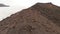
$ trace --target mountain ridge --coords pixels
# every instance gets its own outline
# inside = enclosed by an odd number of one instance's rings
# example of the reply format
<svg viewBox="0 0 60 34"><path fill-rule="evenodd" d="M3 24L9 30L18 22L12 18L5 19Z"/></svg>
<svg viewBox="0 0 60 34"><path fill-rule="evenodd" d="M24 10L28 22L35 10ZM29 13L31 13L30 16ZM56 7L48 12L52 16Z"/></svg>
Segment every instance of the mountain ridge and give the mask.
<svg viewBox="0 0 60 34"><path fill-rule="evenodd" d="M59 20L54 22L54 20L58 19L57 17L59 17L59 16L57 16L58 14L55 12L55 10L59 10L58 8L53 7L53 5L50 7L50 6L49 6L50 4L48 3L47 4L46 3L39 3L37 5L36 4L33 6L29 8L23 10L14 14L9 17L8 17L0 22L0 34L60 34L60 27L58 26L58 24L60 25L59 22L58 22ZM40 6L42 4L42 5L45 5L46 7L43 6ZM53 17L57 16L56 18ZM53 7L52 9L51 7ZM46 5L45 4L46 4ZM47 6L48 6L48 7ZM55 8L55 9L54 8ZM59 12L59 11L58 12ZM52 13L52 14L51 13ZM56 22L56 23L55 23ZM57 23L58 23L58 24Z"/></svg>

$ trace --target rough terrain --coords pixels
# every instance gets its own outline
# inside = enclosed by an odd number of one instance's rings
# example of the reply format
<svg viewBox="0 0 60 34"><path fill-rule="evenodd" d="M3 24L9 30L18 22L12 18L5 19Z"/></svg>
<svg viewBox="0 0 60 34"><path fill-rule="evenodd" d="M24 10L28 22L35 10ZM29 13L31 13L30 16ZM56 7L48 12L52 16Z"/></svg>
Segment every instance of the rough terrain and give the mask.
<svg viewBox="0 0 60 34"><path fill-rule="evenodd" d="M60 34L60 25L59 27L60 23L60 17L59 19L60 15L59 17L60 13L60 7L56 6L51 3L36 3L35 5L29 8L25 9L20 12L14 14L9 17L5 18L4 20L0 21L0 34Z"/></svg>

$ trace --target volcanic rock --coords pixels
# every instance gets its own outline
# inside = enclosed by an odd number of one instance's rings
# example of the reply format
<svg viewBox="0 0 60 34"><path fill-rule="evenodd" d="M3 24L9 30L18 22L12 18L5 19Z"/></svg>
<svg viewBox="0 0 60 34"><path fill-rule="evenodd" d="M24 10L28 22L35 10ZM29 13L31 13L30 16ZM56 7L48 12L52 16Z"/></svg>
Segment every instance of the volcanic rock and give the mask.
<svg viewBox="0 0 60 34"><path fill-rule="evenodd" d="M36 3L35 5L29 8L23 10L14 14L9 17L5 18L4 20L0 21L0 34L60 34L60 25L59 27L60 23L59 25L60 21L60 17L59 19L60 15L59 17L60 12L58 11L60 11L60 7L58 7L54 5L51 3Z"/></svg>

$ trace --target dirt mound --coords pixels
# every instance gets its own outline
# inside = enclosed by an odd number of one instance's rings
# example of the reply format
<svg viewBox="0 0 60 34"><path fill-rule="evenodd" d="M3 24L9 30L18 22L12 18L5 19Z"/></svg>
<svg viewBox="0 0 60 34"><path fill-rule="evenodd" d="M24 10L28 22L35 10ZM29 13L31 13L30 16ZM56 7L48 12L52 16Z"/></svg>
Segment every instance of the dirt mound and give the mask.
<svg viewBox="0 0 60 34"><path fill-rule="evenodd" d="M27 9L22 10L21 12L16 13L10 16L10 17L8 17L0 22L0 34L60 34L60 27L58 25L56 25L57 22L54 22L55 19L54 17L57 16L55 14L56 11L55 10L60 10L58 9L60 7L54 6L53 4L50 3L37 3L37 4L35 4L35 5ZM56 18L60 16L58 16ZM54 21L53 18L54 18ZM54 15L52 16L52 15ZM44 6L43 6L44 5ZM54 11L53 10L54 10ZM51 14L52 13L52 14ZM54 17L53 16L54 16Z"/></svg>

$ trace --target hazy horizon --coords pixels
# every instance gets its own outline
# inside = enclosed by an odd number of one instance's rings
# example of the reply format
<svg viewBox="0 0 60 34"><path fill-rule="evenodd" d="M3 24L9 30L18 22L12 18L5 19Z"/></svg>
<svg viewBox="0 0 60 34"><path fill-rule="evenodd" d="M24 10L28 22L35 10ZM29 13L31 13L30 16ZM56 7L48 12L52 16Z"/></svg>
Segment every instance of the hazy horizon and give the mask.
<svg viewBox="0 0 60 34"><path fill-rule="evenodd" d="M10 7L0 7L0 20L4 19L4 18L8 17L13 14L17 12L23 10L21 9L25 9L25 7L23 6L12 6Z"/></svg>

